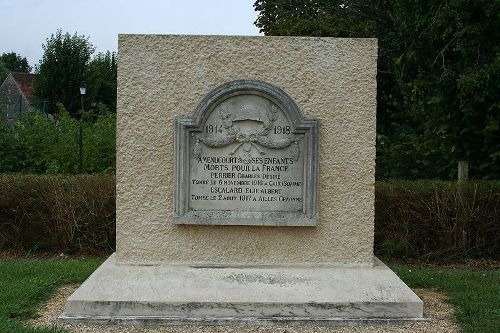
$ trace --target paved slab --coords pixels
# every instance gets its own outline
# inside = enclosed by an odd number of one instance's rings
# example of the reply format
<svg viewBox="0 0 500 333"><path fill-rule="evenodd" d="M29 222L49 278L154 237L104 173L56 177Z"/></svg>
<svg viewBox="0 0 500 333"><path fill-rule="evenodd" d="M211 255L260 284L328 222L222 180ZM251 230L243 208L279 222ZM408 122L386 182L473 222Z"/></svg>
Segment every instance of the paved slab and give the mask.
<svg viewBox="0 0 500 333"><path fill-rule="evenodd" d="M276 322L299 323L305 322L344 323L348 322L357 323L423 320L423 303L390 269L376 258L374 268L322 267L230 267L156 266L117 265L113 254L82 285L69 299L60 320L65 321L81 321L176 324L187 323L219 324L228 323L272 323Z"/></svg>

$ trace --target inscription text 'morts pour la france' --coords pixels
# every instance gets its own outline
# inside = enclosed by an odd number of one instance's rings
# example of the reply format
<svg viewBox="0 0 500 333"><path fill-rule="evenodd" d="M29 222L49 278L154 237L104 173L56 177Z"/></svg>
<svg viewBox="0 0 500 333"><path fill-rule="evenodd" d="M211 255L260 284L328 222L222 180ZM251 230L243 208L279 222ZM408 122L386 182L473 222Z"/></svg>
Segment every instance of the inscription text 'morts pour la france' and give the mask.
<svg viewBox="0 0 500 333"><path fill-rule="evenodd" d="M303 118L294 102L283 90L262 81L239 80L222 85L213 91L201 102L192 118L177 118L176 123L176 178L174 223L183 224L255 225L288 226L309 226L317 224L318 130L318 120Z"/></svg>

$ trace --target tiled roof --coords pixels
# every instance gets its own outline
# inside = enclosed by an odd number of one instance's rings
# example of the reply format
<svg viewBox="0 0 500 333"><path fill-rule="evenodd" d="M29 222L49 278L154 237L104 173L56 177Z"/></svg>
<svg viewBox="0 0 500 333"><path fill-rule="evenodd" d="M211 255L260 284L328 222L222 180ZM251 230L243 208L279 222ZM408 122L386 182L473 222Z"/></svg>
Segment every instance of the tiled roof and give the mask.
<svg viewBox="0 0 500 333"><path fill-rule="evenodd" d="M33 74L17 72L11 72L13 76L27 100L31 103L33 98L32 93L33 86L33 82L35 75Z"/></svg>

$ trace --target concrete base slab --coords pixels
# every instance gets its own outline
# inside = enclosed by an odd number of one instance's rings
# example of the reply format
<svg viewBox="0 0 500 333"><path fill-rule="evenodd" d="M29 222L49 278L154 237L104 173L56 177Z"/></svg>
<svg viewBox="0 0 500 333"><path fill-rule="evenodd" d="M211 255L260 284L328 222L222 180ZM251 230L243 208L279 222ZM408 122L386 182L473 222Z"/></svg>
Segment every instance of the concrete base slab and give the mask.
<svg viewBox="0 0 500 333"><path fill-rule="evenodd" d="M427 319L423 315L423 303L390 269L377 259L373 268L319 267L235 267L151 266L117 265L113 254L69 297L64 312L59 319L66 322L86 322L148 324L299 324L307 323L322 324L349 324L394 323Z"/></svg>

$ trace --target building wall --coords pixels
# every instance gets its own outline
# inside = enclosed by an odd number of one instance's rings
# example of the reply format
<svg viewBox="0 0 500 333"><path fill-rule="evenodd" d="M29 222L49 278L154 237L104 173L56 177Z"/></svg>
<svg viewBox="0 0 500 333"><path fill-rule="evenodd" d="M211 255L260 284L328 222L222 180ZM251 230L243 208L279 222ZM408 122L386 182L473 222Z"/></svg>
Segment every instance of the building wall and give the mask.
<svg viewBox="0 0 500 333"><path fill-rule="evenodd" d="M211 265L339 265L372 266L373 257L376 85L377 43L375 39L352 39L284 37L163 36L159 35L119 35L118 67L117 171L117 262L137 264L175 263ZM262 80L279 87L294 99L305 117L320 118L319 224L314 227L206 226L173 224L174 117L191 115L202 98L219 85L238 79Z"/></svg>
<svg viewBox="0 0 500 333"><path fill-rule="evenodd" d="M10 73L0 87L0 103L4 111L4 120L10 123L15 123L19 118L22 112L25 112L29 110L29 105L26 99L22 93L12 75Z"/></svg>

